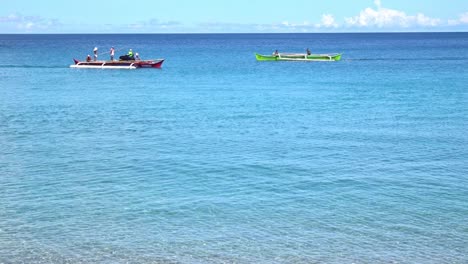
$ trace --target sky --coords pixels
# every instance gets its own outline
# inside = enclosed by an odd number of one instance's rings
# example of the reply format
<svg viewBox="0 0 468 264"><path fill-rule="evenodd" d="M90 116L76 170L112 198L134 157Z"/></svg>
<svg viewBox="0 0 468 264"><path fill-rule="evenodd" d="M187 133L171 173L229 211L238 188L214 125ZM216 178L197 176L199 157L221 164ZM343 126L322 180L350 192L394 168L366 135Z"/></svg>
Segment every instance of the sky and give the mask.
<svg viewBox="0 0 468 264"><path fill-rule="evenodd" d="M131 1L115 0L111 1L99 0L0 0L0 33L248 33L331 32L397 32L468 31L468 0L332 0L324 1L302 0L235 0L231 1L215 0L146 0Z"/></svg>

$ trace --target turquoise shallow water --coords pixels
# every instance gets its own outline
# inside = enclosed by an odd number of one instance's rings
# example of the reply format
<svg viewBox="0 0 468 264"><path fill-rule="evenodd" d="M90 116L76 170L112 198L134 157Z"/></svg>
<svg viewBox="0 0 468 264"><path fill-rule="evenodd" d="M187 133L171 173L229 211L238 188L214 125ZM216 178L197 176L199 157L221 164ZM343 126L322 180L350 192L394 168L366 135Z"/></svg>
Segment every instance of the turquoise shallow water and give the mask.
<svg viewBox="0 0 468 264"><path fill-rule="evenodd" d="M468 259L468 135L468 33L412 33L408 34L280 34L194 35L0 35L0 158L0 262L51 263L371 263L466 263ZM73 57L84 58L97 45L102 55L112 44L117 49L132 48L144 58L167 58L162 70L89 70L68 68ZM300 52L308 47L314 52L344 52L343 61L330 63L255 62L254 52L270 53L274 50Z"/></svg>

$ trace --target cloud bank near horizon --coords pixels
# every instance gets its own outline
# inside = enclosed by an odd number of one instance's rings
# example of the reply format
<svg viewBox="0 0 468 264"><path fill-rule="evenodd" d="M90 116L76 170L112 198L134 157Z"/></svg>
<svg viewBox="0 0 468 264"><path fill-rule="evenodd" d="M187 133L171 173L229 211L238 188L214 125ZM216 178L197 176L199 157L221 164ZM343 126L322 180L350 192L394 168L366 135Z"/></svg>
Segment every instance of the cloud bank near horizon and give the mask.
<svg viewBox="0 0 468 264"><path fill-rule="evenodd" d="M243 33L271 33L308 32L364 32L397 31L468 31L468 12L461 13L458 17L446 20L427 16L423 13L407 14L403 11L383 7L380 0L374 0L375 7L366 7L356 15L342 18L342 22L338 22L334 15L329 13L324 13L318 22L303 21L297 22L284 21L270 24L259 24L216 22L206 22L190 25L177 21L161 21L155 18L128 24L107 24L103 25L81 24L66 24L56 19L37 16L24 16L18 13L0 16L0 33L128 33Z"/></svg>

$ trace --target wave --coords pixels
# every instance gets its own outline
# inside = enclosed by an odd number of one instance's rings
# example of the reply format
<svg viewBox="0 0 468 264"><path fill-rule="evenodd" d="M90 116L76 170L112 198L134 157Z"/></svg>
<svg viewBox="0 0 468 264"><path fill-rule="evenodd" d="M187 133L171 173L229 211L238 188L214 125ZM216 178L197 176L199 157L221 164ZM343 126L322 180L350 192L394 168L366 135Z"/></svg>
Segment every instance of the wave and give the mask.
<svg viewBox="0 0 468 264"><path fill-rule="evenodd" d="M468 57L438 57L436 58L344 58L341 60L348 61L384 61L382 60L389 61L446 61L444 60L451 61L464 61L468 60Z"/></svg>
<svg viewBox="0 0 468 264"><path fill-rule="evenodd" d="M67 68L70 66L58 65L0 65L0 68L30 68L34 69L35 68L42 69L46 69L63 68Z"/></svg>

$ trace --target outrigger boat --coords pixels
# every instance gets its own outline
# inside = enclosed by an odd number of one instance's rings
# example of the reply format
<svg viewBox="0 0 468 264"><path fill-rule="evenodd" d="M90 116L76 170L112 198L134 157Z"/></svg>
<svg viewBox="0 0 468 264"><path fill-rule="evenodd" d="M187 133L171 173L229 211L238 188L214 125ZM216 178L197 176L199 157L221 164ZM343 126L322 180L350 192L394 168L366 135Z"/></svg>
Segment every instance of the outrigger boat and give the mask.
<svg viewBox="0 0 468 264"><path fill-rule="evenodd" d="M126 69L149 68L161 68L164 61L164 59L149 60L130 60L108 61L78 61L77 59L73 59L75 64L69 66L72 68L86 68L109 69Z"/></svg>
<svg viewBox="0 0 468 264"><path fill-rule="evenodd" d="M257 61L338 61L342 58L340 53L328 54L310 54L310 55L303 53L305 54L299 53L279 53L271 55L263 55L256 53L256 57Z"/></svg>

